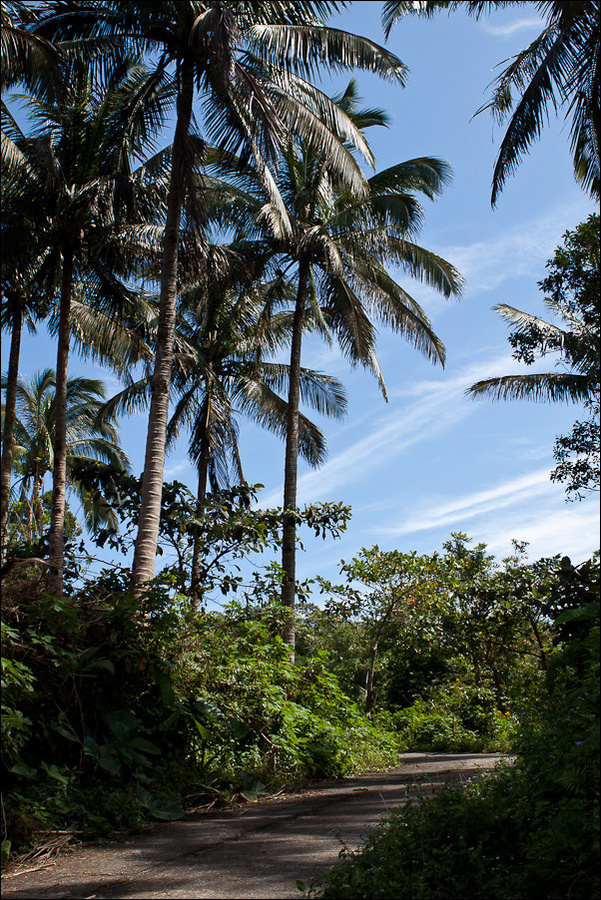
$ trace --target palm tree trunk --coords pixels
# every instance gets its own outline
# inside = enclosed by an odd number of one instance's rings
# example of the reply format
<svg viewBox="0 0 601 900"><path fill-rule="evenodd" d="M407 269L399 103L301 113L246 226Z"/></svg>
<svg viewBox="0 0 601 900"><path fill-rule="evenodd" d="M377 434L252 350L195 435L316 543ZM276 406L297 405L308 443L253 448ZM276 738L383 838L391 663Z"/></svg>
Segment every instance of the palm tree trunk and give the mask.
<svg viewBox="0 0 601 900"><path fill-rule="evenodd" d="M67 408L67 381L70 334L70 317L73 281L74 261L74 246L63 249L63 258L56 375L55 417L53 485L50 528L49 533L49 561L54 568L49 577L50 590L57 596L62 596L63 590L64 546L64 523L66 480L67 430L66 414Z"/></svg>
<svg viewBox="0 0 601 900"><path fill-rule="evenodd" d="M33 524L35 520L36 536L38 541L42 535L43 525L43 506L42 502L43 492L43 479L36 473L34 481L32 492L30 511L28 523L29 525L29 540L33 543Z"/></svg>
<svg viewBox="0 0 601 900"><path fill-rule="evenodd" d="M6 536L11 476L14 447L14 433L16 414L16 400L19 362L23 320L23 310L18 298L11 298L12 304L12 332L6 388L4 429L2 447L0 499L0 564L4 563L6 552Z"/></svg>
<svg viewBox="0 0 601 900"><path fill-rule="evenodd" d="M281 600L287 616L283 632L283 640L289 647L290 660L294 663L295 635L294 607L295 603L296 521L294 515L286 512L296 508L297 500L300 386L302 338L304 323L306 301L308 290L309 264L302 261L299 265L299 282L293 324L290 364L285 461L283 511L282 558L283 578Z"/></svg>
<svg viewBox="0 0 601 900"><path fill-rule="evenodd" d="M141 490L141 502L131 579L132 590L139 595L143 584L151 580L154 574L159 528L164 465L166 433L169 405L177 294L178 249L182 206L185 188L186 147L190 125L194 90L192 65L183 63L180 92L178 99L177 119L163 248L158 333L146 446L145 462Z"/></svg>
<svg viewBox="0 0 601 900"><path fill-rule="evenodd" d="M34 511L34 507L37 496L36 494L37 484L35 480L34 481L31 498L28 504L27 531L27 539L30 545L33 543L33 533Z"/></svg>
<svg viewBox="0 0 601 900"><path fill-rule="evenodd" d="M190 592L192 612L198 612L200 607L200 595L202 568L201 563L202 548L200 535L197 535L194 540ZM205 504L209 462L210 457L208 441L204 440L202 446L198 467L198 483L196 513L197 517L202 516Z"/></svg>

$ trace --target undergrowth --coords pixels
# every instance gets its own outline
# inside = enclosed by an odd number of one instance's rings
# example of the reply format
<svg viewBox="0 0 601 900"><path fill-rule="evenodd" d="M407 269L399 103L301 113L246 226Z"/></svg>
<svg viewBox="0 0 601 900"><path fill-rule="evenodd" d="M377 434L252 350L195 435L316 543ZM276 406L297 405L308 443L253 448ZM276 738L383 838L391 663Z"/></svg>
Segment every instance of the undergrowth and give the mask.
<svg viewBox="0 0 601 900"><path fill-rule="evenodd" d="M555 646L548 658L546 689L522 720L517 741L518 760L514 766L504 766L466 786L448 786L418 804L404 806L375 829L363 851L344 851L342 862L308 892L310 897L326 900L360 900L364 898L414 899L479 897L533 900L554 900L599 898L599 601L599 569L576 569L566 566L555 593L556 609L563 609L554 621Z"/></svg>
<svg viewBox="0 0 601 900"><path fill-rule="evenodd" d="M366 768L394 765L399 755L395 736L375 727L343 692L320 656L291 666L287 650L269 617L231 605L222 613L185 613L171 585L158 579L141 607L127 590L126 573L108 573L74 598L57 599L40 593L6 611L3 626L2 700L4 857L25 851L54 829L70 829L83 839L142 829L148 821L179 819L187 809L254 798L279 790L297 788L315 779L337 777Z"/></svg>

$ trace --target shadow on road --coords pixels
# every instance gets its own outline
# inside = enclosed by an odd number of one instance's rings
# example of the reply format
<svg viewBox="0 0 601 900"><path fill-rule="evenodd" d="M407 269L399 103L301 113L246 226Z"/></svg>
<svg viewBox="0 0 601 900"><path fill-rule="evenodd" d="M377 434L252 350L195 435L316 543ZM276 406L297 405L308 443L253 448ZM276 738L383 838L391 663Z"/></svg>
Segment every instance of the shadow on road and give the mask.
<svg viewBox="0 0 601 900"><path fill-rule="evenodd" d="M400 768L320 784L318 788L302 794L257 802L234 810L196 814L153 830L150 834L102 847L84 847L60 857L46 868L21 874L9 871L3 881L3 897L30 899L79 898L86 900L105 898L171 898L210 898L214 900L285 900L300 897L295 881L312 882L320 872L336 863L341 847L362 847L370 830L382 816L435 790L441 783L456 780L466 781L493 765L502 757L494 754L405 753Z"/></svg>

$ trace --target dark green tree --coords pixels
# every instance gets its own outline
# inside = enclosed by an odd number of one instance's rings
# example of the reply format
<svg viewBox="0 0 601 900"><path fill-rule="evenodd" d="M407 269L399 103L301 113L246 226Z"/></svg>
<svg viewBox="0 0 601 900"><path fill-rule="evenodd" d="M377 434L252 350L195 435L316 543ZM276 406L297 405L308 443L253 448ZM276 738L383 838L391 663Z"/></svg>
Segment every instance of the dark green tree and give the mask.
<svg viewBox="0 0 601 900"><path fill-rule="evenodd" d="M587 492L600 489L599 454L600 447L599 430L600 344L601 327L599 301L601 289L599 215L593 214L573 231L566 231L562 244L547 263L548 275L538 285L545 294L545 304L557 321L552 323L509 306L501 305L494 307L515 329L508 337L516 359L530 365L550 354L559 354L555 371L484 379L468 388L468 394L496 399L529 399L544 401L582 403L587 417L575 422L571 434L557 437L553 455L558 464L551 477L555 481L565 482L568 497L581 499Z"/></svg>
<svg viewBox="0 0 601 900"><path fill-rule="evenodd" d="M49 13L36 32L59 40L68 36L111 37L116 44L152 54L157 79L169 74L177 97L177 112L163 249L157 347L149 420L139 525L132 571L132 586L136 591L153 577L158 533L178 288L178 256L180 227L185 196L196 196L192 147L194 97L201 98L204 130L210 139L232 150L242 146L253 161L276 215L271 215L271 225L289 234L291 226L267 163L273 161L289 132L300 133L314 147L319 146L344 165L348 185L364 192L364 180L360 167L333 132L333 125L341 126L342 115L307 81L320 67L343 68L359 67L404 82L405 67L394 55L369 40L325 26L325 18L341 6L335 2L304 2L208 3L190 0L174 3L121 2L49 3ZM330 123L315 113L326 110Z"/></svg>

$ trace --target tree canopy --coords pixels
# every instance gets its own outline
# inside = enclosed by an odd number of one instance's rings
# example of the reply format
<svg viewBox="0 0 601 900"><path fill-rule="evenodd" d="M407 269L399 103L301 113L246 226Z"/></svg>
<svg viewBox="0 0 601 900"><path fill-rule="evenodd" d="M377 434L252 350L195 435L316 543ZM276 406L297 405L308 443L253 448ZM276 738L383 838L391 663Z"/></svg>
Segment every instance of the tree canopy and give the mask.
<svg viewBox="0 0 601 900"><path fill-rule="evenodd" d="M493 307L514 328L508 339L514 350L514 358L530 366L547 356L556 357L555 370L550 372L496 377L480 381L470 387L468 394L496 399L529 399L540 401L581 403L587 415L585 419L576 421L570 434L557 437L553 455L558 464L551 477L556 481L565 482L567 494L579 498L600 487L599 450L600 331L601 327L599 301L601 287L599 214L593 214L574 230L565 232L563 243L547 263L548 276L537 284L545 296L544 303L555 320L550 322L506 305Z"/></svg>

